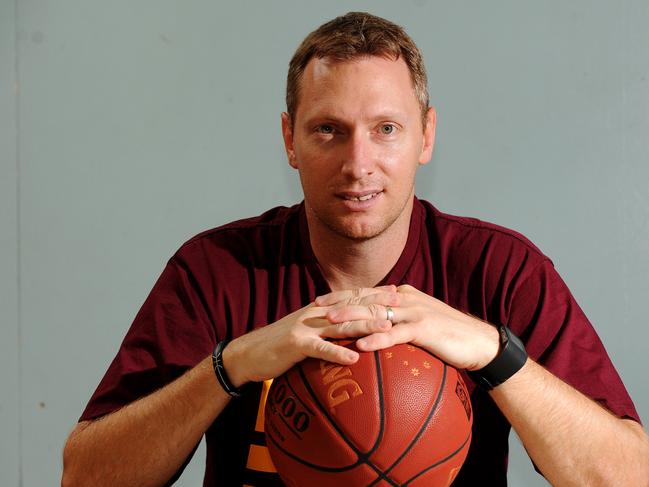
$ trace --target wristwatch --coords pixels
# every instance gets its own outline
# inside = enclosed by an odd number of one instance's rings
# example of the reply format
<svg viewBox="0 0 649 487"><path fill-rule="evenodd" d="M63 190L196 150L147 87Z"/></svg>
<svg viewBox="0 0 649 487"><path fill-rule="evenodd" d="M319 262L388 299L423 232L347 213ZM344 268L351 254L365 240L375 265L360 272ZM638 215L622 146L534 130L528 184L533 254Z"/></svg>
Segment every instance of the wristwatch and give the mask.
<svg viewBox="0 0 649 487"><path fill-rule="evenodd" d="M509 328L501 325L498 328L500 339L500 352L490 363L481 369L473 371L466 371L471 379L484 389L488 391L503 383L522 368L527 359L528 355L522 342L517 336L513 334Z"/></svg>

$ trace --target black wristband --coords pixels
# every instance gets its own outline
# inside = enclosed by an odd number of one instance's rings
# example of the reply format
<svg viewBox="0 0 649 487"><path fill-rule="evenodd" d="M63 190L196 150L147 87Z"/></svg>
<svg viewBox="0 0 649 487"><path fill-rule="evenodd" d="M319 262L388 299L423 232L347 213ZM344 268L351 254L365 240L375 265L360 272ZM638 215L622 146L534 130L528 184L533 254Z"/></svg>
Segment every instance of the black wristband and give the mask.
<svg viewBox="0 0 649 487"><path fill-rule="evenodd" d="M228 344L228 340L223 340L217 344L212 355L212 360L214 371L221 386L224 390L227 393L231 396L236 398L241 397L242 394L240 389L235 387L230 381L228 377L223 364L222 355L224 348Z"/></svg>
<svg viewBox="0 0 649 487"><path fill-rule="evenodd" d="M466 371L471 379L484 389L488 391L503 383L521 369L527 360L528 356L523 344L520 339L504 326L499 326L498 329L500 336L501 352L487 365L481 369L473 371Z"/></svg>

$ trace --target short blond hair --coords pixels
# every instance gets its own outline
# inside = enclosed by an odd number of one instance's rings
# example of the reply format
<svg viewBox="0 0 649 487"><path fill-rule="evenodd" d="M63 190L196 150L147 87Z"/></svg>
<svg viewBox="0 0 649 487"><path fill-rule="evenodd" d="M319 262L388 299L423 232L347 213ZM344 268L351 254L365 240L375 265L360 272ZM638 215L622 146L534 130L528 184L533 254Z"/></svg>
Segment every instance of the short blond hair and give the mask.
<svg viewBox="0 0 649 487"><path fill-rule="evenodd" d="M351 12L334 19L322 25L306 37L296 51L289 64L286 91L286 99L287 111L291 119L294 120L299 100L301 79L308 62L313 58L328 58L340 61L345 61L365 56L381 56L396 60L402 57L409 69L414 90L422 111L422 119L425 120L429 102L426 71L421 53L412 39L408 36L403 28L385 19L363 12Z"/></svg>

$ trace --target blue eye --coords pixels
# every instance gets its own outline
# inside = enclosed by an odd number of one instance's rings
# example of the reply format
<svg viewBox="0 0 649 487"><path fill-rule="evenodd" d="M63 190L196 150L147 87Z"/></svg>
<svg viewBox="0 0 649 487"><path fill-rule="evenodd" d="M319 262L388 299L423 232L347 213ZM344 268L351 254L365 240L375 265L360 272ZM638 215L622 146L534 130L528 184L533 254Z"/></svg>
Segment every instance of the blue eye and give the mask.
<svg viewBox="0 0 649 487"><path fill-rule="evenodd" d="M380 130L381 134L385 135L389 135L393 134L395 130L395 126L391 124L385 124L380 127Z"/></svg>

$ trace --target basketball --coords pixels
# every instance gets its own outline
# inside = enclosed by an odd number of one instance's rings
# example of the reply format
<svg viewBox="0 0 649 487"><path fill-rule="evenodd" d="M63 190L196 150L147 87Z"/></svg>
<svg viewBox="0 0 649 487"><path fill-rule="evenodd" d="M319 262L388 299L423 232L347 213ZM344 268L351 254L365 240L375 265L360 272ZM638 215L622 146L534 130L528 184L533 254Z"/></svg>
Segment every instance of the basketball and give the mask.
<svg viewBox="0 0 649 487"><path fill-rule="evenodd" d="M447 486L454 480L466 457L471 440L472 410L467 389L457 370L420 348L409 344L402 344L381 351L360 353L360 359L350 367L315 359L304 360L272 382L265 408L265 431L267 445L273 462L285 484L289 486ZM338 341L342 345L354 349L353 341Z"/></svg>

